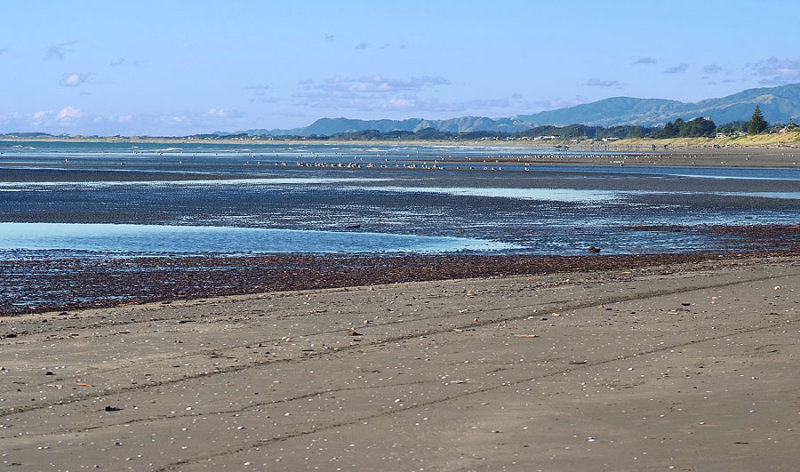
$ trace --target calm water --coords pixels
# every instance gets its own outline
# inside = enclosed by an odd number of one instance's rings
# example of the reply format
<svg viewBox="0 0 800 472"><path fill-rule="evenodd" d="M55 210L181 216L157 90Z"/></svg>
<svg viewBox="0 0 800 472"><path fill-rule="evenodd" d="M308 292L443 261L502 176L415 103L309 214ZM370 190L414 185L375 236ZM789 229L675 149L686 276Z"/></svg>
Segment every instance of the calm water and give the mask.
<svg viewBox="0 0 800 472"><path fill-rule="evenodd" d="M344 253L443 252L583 254L589 245L602 247L604 253L668 252L736 249L741 242L701 230L654 230L653 226L780 223L796 224L800 219L800 169L746 169L525 165L525 155L558 152L539 148L339 145L101 144L24 142L0 144L0 258L31 257L46 254L102 254L125 255L155 254Z"/></svg>

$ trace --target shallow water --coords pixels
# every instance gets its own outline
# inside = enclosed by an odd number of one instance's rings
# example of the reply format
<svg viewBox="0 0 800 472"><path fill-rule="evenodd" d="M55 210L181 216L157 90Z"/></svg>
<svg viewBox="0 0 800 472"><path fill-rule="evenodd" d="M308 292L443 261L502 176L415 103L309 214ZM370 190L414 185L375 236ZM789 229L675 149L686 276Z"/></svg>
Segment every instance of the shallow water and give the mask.
<svg viewBox="0 0 800 472"><path fill-rule="evenodd" d="M70 251L83 254L148 255L201 255L220 252L233 255L260 254L304 253L312 252L330 254L342 253L371 254L416 252L427 253L470 251L476 252L514 249L513 244L464 238L419 236L354 232L311 231L261 228L112 224L40 223L0 223L0 253L48 251Z"/></svg>
<svg viewBox="0 0 800 472"><path fill-rule="evenodd" d="M620 253L737 250L738 239L695 230L673 231L672 226L767 224L796 224L800 218L800 172L796 169L693 168L525 165L524 156L561 151L538 148L419 146L239 144L163 144L31 143L0 143L0 223L72 223L82 234L80 242L61 225L17 226L12 238L12 225L0 225L0 258L89 251L93 254L231 254L277 252L327 253L332 252L451 252L561 254L584 254L587 246L602 246L604 253ZM113 224L113 234L104 233Z"/></svg>

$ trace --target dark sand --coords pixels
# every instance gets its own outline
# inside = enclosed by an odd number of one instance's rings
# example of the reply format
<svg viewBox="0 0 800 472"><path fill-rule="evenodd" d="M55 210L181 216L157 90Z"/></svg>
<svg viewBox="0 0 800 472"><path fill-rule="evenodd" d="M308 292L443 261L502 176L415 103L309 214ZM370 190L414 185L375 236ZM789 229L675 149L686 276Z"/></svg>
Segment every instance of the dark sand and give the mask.
<svg viewBox="0 0 800 472"><path fill-rule="evenodd" d="M374 286L258 294L77 311L20 315L0 319L0 469L17 471L68 470L393 470L404 471L667 470L706 471L797 470L797 430L800 426L800 377L796 375L800 348L800 260L795 256L762 256L585 271L574 266L569 273L386 284Z"/></svg>

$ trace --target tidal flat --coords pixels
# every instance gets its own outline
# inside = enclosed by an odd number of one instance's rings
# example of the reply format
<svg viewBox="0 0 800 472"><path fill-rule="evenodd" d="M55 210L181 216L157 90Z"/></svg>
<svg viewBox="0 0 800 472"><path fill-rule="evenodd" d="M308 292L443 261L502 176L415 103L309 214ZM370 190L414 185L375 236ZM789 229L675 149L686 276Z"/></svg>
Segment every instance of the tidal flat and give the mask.
<svg viewBox="0 0 800 472"><path fill-rule="evenodd" d="M800 175L783 150L764 151L758 164L743 152L674 154L588 150L571 152L520 147L383 146L379 145L285 146L73 143L13 143L0 154L0 227L8 231L0 255L0 382L0 461L5 469L22 471L94 469L163 470L373 470L379 462L387 470L794 470L798 334ZM486 247L421 246L423 241L480 241ZM196 232L224 239L193 242L182 236ZM137 238L137 234L164 230L169 237ZM333 233L341 248L313 237ZM284 234L285 252L268 234ZM358 241L384 244L356 251ZM260 236L233 240L236 233ZM740 166L718 165L736 159Z"/></svg>

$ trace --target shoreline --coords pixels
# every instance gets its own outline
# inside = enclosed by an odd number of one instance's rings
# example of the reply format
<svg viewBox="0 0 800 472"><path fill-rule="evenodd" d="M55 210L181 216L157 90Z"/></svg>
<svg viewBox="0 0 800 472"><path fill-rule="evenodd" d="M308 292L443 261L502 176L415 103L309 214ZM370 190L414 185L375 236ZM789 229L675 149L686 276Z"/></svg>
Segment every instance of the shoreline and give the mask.
<svg viewBox="0 0 800 472"><path fill-rule="evenodd" d="M715 146L715 141L658 140L648 141L617 141L605 143L536 143L528 141L414 141L403 142L383 141L305 141L227 140L143 139L112 139L108 138L84 139L17 140L0 138L0 142L12 142L27 143L36 142L59 143L64 142L193 145L201 144L240 145L246 147L250 145L266 146L309 145L332 146L352 145L357 146L418 146L467 147L528 148L542 151L529 156L489 156L483 159L506 163L577 165L637 166L735 167L774 168L800 168L800 143L791 143ZM586 153L582 155L562 155L549 152L555 145L567 145L568 151ZM20 165L13 161L13 154L0 156L0 167ZM452 163L463 163L478 162L478 159L447 158L443 156L444 161Z"/></svg>
<svg viewBox="0 0 800 472"><path fill-rule="evenodd" d="M268 293L1 318L3 360L0 377L11 388L2 393L0 416L3 466L17 471L72 470L76 467L162 471L239 470L372 470L380 462L388 470L492 471L497 470L792 470L795 461L796 395L800 382L795 373L800 351L796 333L800 327L800 255L783 255L664 264L631 269L596 270Z"/></svg>
<svg viewBox="0 0 800 472"><path fill-rule="evenodd" d="M315 255L293 254L246 256L139 257L133 258L83 257L70 258L18 259L0 261L0 284L8 294L0 304L0 319L29 314L103 308L213 297L389 284L528 275L545 275L578 271L630 270L668 264L698 264L713 261L733 261L757 257L794 256L800 254L800 225L756 228L719 227L714 230L749 239L754 249L734 252L701 252L565 256L551 255L455 255ZM13 287L26 287L23 292Z"/></svg>
<svg viewBox="0 0 800 472"><path fill-rule="evenodd" d="M566 139L535 141L527 139L498 140L466 139L444 140L348 140L326 139L272 139L264 137L253 137L245 139L227 138L211 139L184 137L150 137L134 136L106 137L100 136L72 137L46 136L27 138L0 136L0 142L97 143L166 144L230 144L307 145L312 144L327 145L405 145L515 147L519 146L549 148L557 146L566 146L584 149L603 149L634 152L638 151L667 152L674 150L708 150L712 151L757 150L800 150L800 131L787 135L768 134L751 137L727 138L635 138L605 141Z"/></svg>

